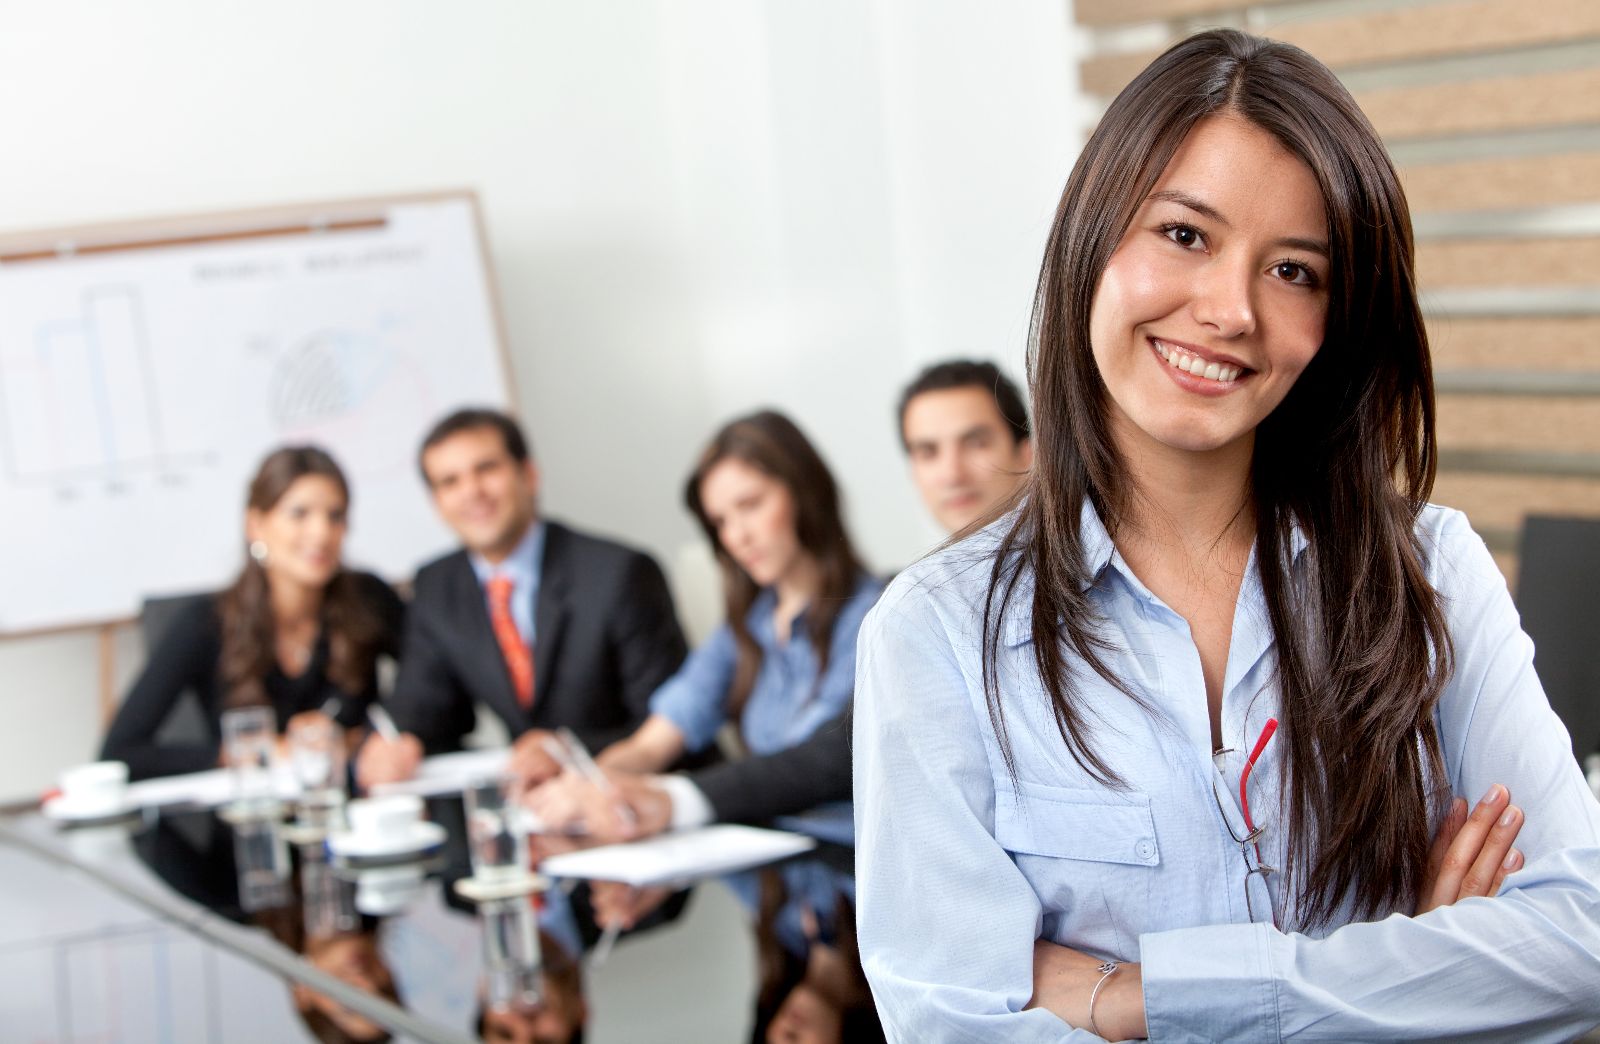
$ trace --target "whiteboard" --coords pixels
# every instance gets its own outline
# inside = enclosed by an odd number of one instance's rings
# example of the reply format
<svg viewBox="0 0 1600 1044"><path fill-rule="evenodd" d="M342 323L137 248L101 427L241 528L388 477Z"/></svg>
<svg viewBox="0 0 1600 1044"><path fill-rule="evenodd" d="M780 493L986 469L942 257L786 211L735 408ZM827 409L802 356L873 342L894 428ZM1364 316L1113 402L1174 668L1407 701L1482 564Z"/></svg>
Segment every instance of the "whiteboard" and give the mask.
<svg viewBox="0 0 1600 1044"><path fill-rule="evenodd" d="M85 625L132 617L146 595L220 589L239 571L244 556L243 517L247 485L262 456L278 445L311 442L327 448L346 470L353 493L345 561L392 579L409 577L418 563L454 542L434 515L414 463L418 444L432 422L462 404L508 407L514 401L475 199L467 193L322 205L0 237L0 634Z"/></svg>

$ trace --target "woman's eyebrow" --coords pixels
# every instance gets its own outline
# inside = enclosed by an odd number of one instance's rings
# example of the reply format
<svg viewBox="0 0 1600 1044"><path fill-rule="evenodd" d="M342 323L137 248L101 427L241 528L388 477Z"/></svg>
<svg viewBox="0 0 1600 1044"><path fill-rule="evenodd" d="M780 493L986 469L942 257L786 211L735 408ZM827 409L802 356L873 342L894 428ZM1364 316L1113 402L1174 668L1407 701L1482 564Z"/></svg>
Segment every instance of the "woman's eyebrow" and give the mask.
<svg viewBox="0 0 1600 1044"><path fill-rule="evenodd" d="M1230 224L1222 214L1210 205L1192 194L1178 190L1168 189L1152 192L1148 198L1151 200L1173 202L1196 212L1224 226Z"/></svg>
<svg viewBox="0 0 1600 1044"><path fill-rule="evenodd" d="M1231 227L1227 219L1213 207L1198 197L1180 190L1168 189L1153 192L1146 198L1150 200L1171 202L1192 210L1225 227ZM1325 257L1332 257L1328 243L1323 240L1302 237L1290 236L1275 240L1275 244L1320 254Z"/></svg>

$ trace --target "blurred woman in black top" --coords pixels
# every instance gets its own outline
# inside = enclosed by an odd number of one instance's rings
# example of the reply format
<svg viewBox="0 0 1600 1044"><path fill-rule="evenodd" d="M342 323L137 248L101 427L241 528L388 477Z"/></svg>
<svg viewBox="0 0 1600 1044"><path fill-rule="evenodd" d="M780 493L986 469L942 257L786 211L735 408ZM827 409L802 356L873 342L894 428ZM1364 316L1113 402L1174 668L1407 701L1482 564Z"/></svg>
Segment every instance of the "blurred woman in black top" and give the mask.
<svg viewBox="0 0 1600 1044"><path fill-rule="evenodd" d="M101 758L128 762L132 779L197 771L219 764L222 712L235 707L272 706L281 731L297 716L327 714L346 729L358 725L377 694L376 665L379 654L397 655L404 606L387 584L373 575L346 570L340 561L350 497L348 483L335 461L319 447L301 446L276 450L263 461L249 488L245 525L247 556L239 577L221 594L197 599L183 607L151 653L147 666L118 711L103 746ZM208 736L179 742L161 742L158 732L187 690L199 696Z"/></svg>

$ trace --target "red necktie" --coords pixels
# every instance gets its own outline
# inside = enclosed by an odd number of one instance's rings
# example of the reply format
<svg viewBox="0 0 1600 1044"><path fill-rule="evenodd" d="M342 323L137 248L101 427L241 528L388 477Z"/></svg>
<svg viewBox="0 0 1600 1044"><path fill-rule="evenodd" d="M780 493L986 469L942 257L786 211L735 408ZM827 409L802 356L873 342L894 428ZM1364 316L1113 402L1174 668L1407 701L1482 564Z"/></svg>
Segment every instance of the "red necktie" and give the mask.
<svg viewBox="0 0 1600 1044"><path fill-rule="evenodd" d="M511 601L513 582L508 576L494 576L487 581L492 627L501 650L518 700L524 709L531 707L534 693L534 671L531 651L522 639L511 612Z"/></svg>

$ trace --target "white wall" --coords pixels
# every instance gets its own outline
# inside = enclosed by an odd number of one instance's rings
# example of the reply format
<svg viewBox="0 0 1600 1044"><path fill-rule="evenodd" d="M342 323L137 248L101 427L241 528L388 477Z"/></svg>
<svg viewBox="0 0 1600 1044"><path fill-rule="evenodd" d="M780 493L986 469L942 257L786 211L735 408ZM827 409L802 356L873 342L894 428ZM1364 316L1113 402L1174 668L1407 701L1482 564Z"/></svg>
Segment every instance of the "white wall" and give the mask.
<svg viewBox="0 0 1600 1044"><path fill-rule="evenodd" d="M695 536L679 504L681 478L701 442L726 417L767 403L787 410L814 436L842 479L857 539L874 566L892 569L938 539L905 477L890 412L899 386L923 363L958 353L991 356L1019 375L1031 292L1043 238L1084 119L1075 99L1075 47L1065 2L953 0L601 0L440 5L414 0L232 4L201 0L45 4L0 0L0 229L11 230L272 203L469 185L482 194L522 403L544 471L549 512L649 547L671 562ZM98 648L90 635L0 641L0 795L28 795L95 746ZM136 644L122 636L119 684L136 668Z"/></svg>

